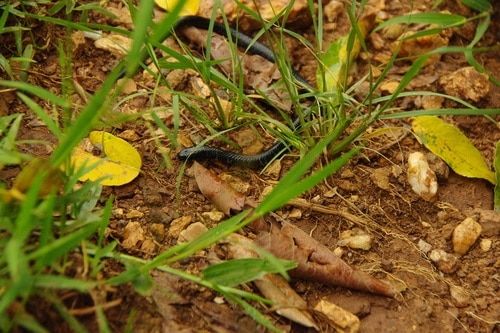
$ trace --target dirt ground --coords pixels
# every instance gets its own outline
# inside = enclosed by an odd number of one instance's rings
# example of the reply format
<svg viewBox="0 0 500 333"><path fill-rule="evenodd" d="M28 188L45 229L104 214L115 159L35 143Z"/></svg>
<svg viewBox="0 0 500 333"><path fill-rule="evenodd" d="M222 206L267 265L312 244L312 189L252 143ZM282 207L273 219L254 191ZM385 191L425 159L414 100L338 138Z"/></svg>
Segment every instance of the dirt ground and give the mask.
<svg viewBox="0 0 500 333"><path fill-rule="evenodd" d="M428 153L412 134L399 138L387 138L370 142L365 150L341 170L301 197L309 202L338 211L346 211L361 218L357 224L336 214L329 214L289 205L275 212L304 230L321 243L334 251L342 231L358 228L373 236L369 251L340 246L345 261L363 271L404 284L407 288L395 299L304 281L292 281L291 285L312 309L319 300L329 300L361 318L361 332L500 332L500 305L499 248L500 216L493 211L493 186L485 180L465 178L456 174L438 161L432 164L438 171L439 187L437 200L428 203L413 192L407 182L406 160L409 153L417 151ZM182 163L175 158L177 150L171 152L173 166L165 167L160 151L152 139L152 132L141 119L112 128L114 134L123 135L142 153L143 173L128 185L104 188L103 201L112 194L115 198L112 221L109 227L109 240L119 240L118 250L149 259L178 242L179 234L171 229L172 223L191 224L200 221L209 228L220 221L214 207L198 190L189 170L179 178ZM156 271L154 279L174 296L166 299L157 293L150 297L138 296L129 285L107 292L107 301L121 299L121 303L105 311L113 331L122 332L128 324L137 332L252 332L265 331L238 307L210 290ZM73 61L74 80L88 93L96 91L109 71L117 62L115 55L95 47L92 40L86 39L83 47L76 51ZM65 31L37 22L33 37L50 45L46 51L38 51L30 80L54 91L60 90L60 70L55 40ZM467 65L463 55L447 54L426 65L409 89L449 92L448 88L461 97L463 92L440 79ZM444 118L459 127L473 142L491 167L495 145L500 139L499 127L483 117L456 116ZM207 162L212 171L246 185L246 195L256 199L276 180L276 176ZM364 76L369 61L376 67L390 55L393 36L386 31L380 31L367 38L369 52L361 53L353 79ZM479 239L467 253L461 256L454 253L451 238L452 230L468 216L475 220L483 227ZM15 98L4 94L2 102L10 111L26 113L20 139L54 141L32 113ZM316 65L311 52L290 38L291 58L297 71L313 82ZM391 17L417 10L424 11L431 7L432 1L416 2L386 0L384 15ZM213 248L175 265L194 274L206 267L217 249ZM443 35L446 45L467 45L473 36L474 25L467 25ZM489 82L489 92L469 101L481 108L500 108L500 88ZM332 18L325 32L326 43L347 32L349 21L342 11L337 18ZM476 54L476 59L499 80L500 76L500 50ZM481 46L499 45L500 6L494 1L495 12ZM292 332L313 332L269 311L263 305L255 304L282 330ZM147 94L125 102L114 112L128 114L147 110L151 102ZM67 332L60 320L33 304L33 309L53 332ZM208 134L193 118L185 117L180 133L186 139L193 133ZM474 14L456 1L443 1L438 10L469 16ZM398 102L402 110L423 109L429 99L408 98ZM52 149L50 145L24 146L26 154L47 155ZM386 80L397 80L408 68L409 62L398 62ZM135 78L138 89L150 89L155 84L139 73ZM295 163L297 157L293 154L281 159L281 176ZM76 308L92 305L91 297L80 295L71 304ZM292 24L291 29L312 40L312 28ZM91 331L97 331L95 316L88 314L80 318ZM110 260L103 273L112 277L123 268ZM379 122L376 126L408 126L409 120ZM433 261L430 257L431 250L444 250L449 257ZM2 180L13 179L18 168L2 170ZM122 4L112 1L105 5L118 11ZM102 22L106 19L94 13L90 19ZM441 107L457 107L451 102L443 102ZM170 146L168 139L160 136L165 148ZM75 104L82 103L81 95L75 94ZM172 125L172 118L165 117L166 126ZM110 22L106 23L128 25L124 22ZM253 291L253 284L244 287ZM169 104L160 100L158 106ZM7 44L2 43L3 55Z"/></svg>

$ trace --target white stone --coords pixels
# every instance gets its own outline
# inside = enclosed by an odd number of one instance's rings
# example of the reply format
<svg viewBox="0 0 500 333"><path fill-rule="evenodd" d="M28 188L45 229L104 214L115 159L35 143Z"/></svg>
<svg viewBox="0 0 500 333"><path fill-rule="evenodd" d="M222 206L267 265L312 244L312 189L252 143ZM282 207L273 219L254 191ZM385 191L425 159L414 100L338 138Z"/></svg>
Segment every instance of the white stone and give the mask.
<svg viewBox="0 0 500 333"><path fill-rule="evenodd" d="M187 227L187 228L180 233L178 240L179 243L189 242L194 240L200 236L208 231L208 229L203 223L199 222L195 222Z"/></svg>
<svg viewBox="0 0 500 333"><path fill-rule="evenodd" d="M480 248L482 252L488 252L491 248L492 244L492 240L490 239L482 239L480 242Z"/></svg>
<svg viewBox="0 0 500 333"><path fill-rule="evenodd" d="M371 235L360 229L354 228L354 229L345 231L340 235L340 239L337 244L339 246L347 246L354 249L358 249L369 250L371 247Z"/></svg>
<svg viewBox="0 0 500 333"><path fill-rule="evenodd" d="M482 231L481 225L472 218L467 218L454 228L452 235L452 241L454 252L462 255L466 254L479 237Z"/></svg>
<svg viewBox="0 0 500 333"><path fill-rule="evenodd" d="M428 243L421 239L419 239L418 243L418 247L420 251L426 254L432 250L432 245Z"/></svg>
<svg viewBox="0 0 500 333"><path fill-rule="evenodd" d="M462 288L458 286L452 285L450 285L449 289L451 298L454 305L459 308L466 307L470 302L469 294Z"/></svg>
<svg viewBox="0 0 500 333"><path fill-rule="evenodd" d="M458 258L452 254L448 253L441 249L436 249L429 252L429 257L434 263L441 272L445 273L450 274L456 271L458 267Z"/></svg>
<svg viewBox="0 0 500 333"><path fill-rule="evenodd" d="M429 166L424 154L418 152L414 152L409 155L408 160L408 172L407 170L408 181L413 191L426 201L433 201L437 193L438 185L436 176Z"/></svg>

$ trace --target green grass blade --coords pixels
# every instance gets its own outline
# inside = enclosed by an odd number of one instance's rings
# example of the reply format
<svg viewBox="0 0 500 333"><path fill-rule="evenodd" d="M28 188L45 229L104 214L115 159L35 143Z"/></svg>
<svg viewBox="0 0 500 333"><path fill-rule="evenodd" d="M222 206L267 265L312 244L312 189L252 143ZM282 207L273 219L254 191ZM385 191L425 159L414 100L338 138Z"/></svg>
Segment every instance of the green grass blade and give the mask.
<svg viewBox="0 0 500 333"><path fill-rule="evenodd" d="M4 68L3 69L7 74L12 81L14 79L14 75L12 69L10 65L10 61L2 55L0 53L0 68Z"/></svg>
<svg viewBox="0 0 500 333"><path fill-rule="evenodd" d="M30 65L34 60L33 61L34 54L33 45L31 44L27 44L23 52L23 56L24 60L21 62L20 69L20 79L25 82L27 82L28 78L28 74L27 70L28 70Z"/></svg>
<svg viewBox="0 0 500 333"><path fill-rule="evenodd" d="M244 300L231 294L225 294L225 296L229 298L229 299L237 304L247 312L255 321L268 329L273 332L278 332L276 333L283 332L280 330L271 323L268 318L267 318L261 313L247 302Z"/></svg>
<svg viewBox="0 0 500 333"><path fill-rule="evenodd" d="M484 115L500 115L500 109L469 109L461 108L459 109L445 109L425 110L421 110L409 111L393 113L383 114L378 118L382 120L387 119L406 119L410 117L413 117L425 115L436 115L434 116L443 115L467 115L471 116Z"/></svg>
<svg viewBox="0 0 500 333"><path fill-rule="evenodd" d="M223 238L226 237L240 229L252 220L246 219L249 215L250 211L247 210L242 212L210 229L199 237L183 247L182 252L162 262L165 263L171 263L179 261L201 250Z"/></svg>
<svg viewBox="0 0 500 333"><path fill-rule="evenodd" d="M1 140L1 145L3 149L9 150L13 150L15 147L15 140L19 131L20 126L23 115L21 114L14 114L14 115L2 117L0 120L0 133L3 137Z"/></svg>
<svg viewBox="0 0 500 333"><path fill-rule="evenodd" d="M294 269L297 265L296 262L280 259L276 260L278 267L273 263L270 263L267 259L261 258L245 258L243 259L236 259L221 263L212 265L202 271L202 277L207 280L225 286L235 286L249 282L261 277L266 274L271 273L277 273L286 270Z"/></svg>
<svg viewBox="0 0 500 333"><path fill-rule="evenodd" d="M179 261L201 250L223 238L235 232L251 221L244 220L248 217L250 211L245 211L219 224L191 242L174 246L159 255L141 267L140 271L136 272L129 270L107 281L112 285L116 285L131 281L141 274L159 266ZM134 258L130 257L126 257L128 261L139 262ZM116 259L124 258L122 255Z"/></svg>
<svg viewBox="0 0 500 333"><path fill-rule="evenodd" d="M38 21L42 21L58 25L69 28L73 30L91 32L95 32L93 29L83 24L71 21L72 20L61 19L49 16L45 16L27 12L24 12L25 16L34 19Z"/></svg>
<svg viewBox="0 0 500 333"><path fill-rule="evenodd" d="M60 166L70 155L73 149L89 132L98 118L99 118L103 111L109 107L111 101L107 97L122 73L121 66L117 66L109 75L104 82L102 86L85 107L66 133L62 136L61 141L51 156L51 163L55 166Z"/></svg>
<svg viewBox="0 0 500 333"><path fill-rule="evenodd" d="M5 24L9 15L11 7L10 2L7 2L2 9L3 9L2 15L0 17L0 33L1 35L4 31Z"/></svg>
<svg viewBox="0 0 500 333"><path fill-rule="evenodd" d="M97 285L97 282L80 280L65 276L57 275L45 274L47 275L37 275L32 277L34 287L38 288L57 289L69 289L76 290L82 292L86 292Z"/></svg>
<svg viewBox="0 0 500 333"><path fill-rule="evenodd" d="M49 115L46 111L41 108L35 101L26 95L18 91L17 95L42 121L45 126L52 132L56 138L61 139L62 133L57 124Z"/></svg>
<svg viewBox="0 0 500 333"><path fill-rule="evenodd" d="M417 76L420 71L424 66L425 63L430 56L430 54L425 54L414 61L414 62L405 74L399 83L395 90L390 96L386 103L381 107L382 110L387 109L398 97L415 76Z"/></svg>
<svg viewBox="0 0 500 333"><path fill-rule="evenodd" d="M478 11L479 12L491 11L493 7L491 3L486 0L461 0L462 3L469 7Z"/></svg>
<svg viewBox="0 0 500 333"><path fill-rule="evenodd" d="M39 218L40 222L40 234L38 242L38 247L42 248L51 242L54 238L53 227L54 229L53 221L52 212L57 211L55 206L56 198L55 196L50 196L43 201L45 214Z"/></svg>
<svg viewBox="0 0 500 333"><path fill-rule="evenodd" d="M87 225L83 228L58 239L44 247L38 249L28 255L28 260L35 260L38 267L46 266L51 264L76 247L79 246L82 241L94 233L99 227L99 223Z"/></svg>
<svg viewBox="0 0 500 333"><path fill-rule="evenodd" d="M23 82L16 81L12 81L0 80L0 86L17 89L28 93L35 96L39 97L52 103L60 107L65 108L70 107L70 101L66 99L60 97L38 86Z"/></svg>
<svg viewBox="0 0 500 333"><path fill-rule="evenodd" d="M48 330L39 323L38 323L34 317L26 313L21 313L21 314L14 319L14 320L19 326L23 328L27 331L31 333L50 333Z"/></svg>
<svg viewBox="0 0 500 333"><path fill-rule="evenodd" d="M414 13L395 17L384 22L377 26L374 31L380 30L390 25L395 24L414 24L412 23L425 24L436 25L446 27L456 26L461 25L466 23L466 18L460 15L440 13Z"/></svg>
<svg viewBox="0 0 500 333"><path fill-rule="evenodd" d="M5 290L0 296L0 313L6 313L10 305L20 296L30 294L32 287L32 276L27 272L22 275L15 281L9 285L5 286Z"/></svg>
<svg viewBox="0 0 500 333"><path fill-rule="evenodd" d="M479 72L487 74L490 80L491 81L498 86L500 86L500 80L496 78L477 61L474 57L473 53L474 47L483 37L487 30L490 25L491 20L490 15L486 15L484 19L479 22L477 26L475 35L473 39L466 48L464 52L466 58L469 64L475 68Z"/></svg>
<svg viewBox="0 0 500 333"><path fill-rule="evenodd" d="M148 30L151 20L154 5L154 1L142 1L139 8L135 11L133 11L134 29L131 37L133 42L125 60L127 64L127 76L132 76L137 70L141 61L145 58L142 54L144 53L143 48L144 43L148 34Z"/></svg>
<svg viewBox="0 0 500 333"><path fill-rule="evenodd" d="M353 156L358 150L354 150L349 152L337 159L326 167L318 171L314 174L303 180L299 181L311 168L317 159L332 140L332 137L337 133L331 133L317 144L281 179L272 192L268 194L255 210L254 214L257 216L263 216L268 213L275 210L284 205L291 199L296 197L314 186L333 172L337 170Z"/></svg>

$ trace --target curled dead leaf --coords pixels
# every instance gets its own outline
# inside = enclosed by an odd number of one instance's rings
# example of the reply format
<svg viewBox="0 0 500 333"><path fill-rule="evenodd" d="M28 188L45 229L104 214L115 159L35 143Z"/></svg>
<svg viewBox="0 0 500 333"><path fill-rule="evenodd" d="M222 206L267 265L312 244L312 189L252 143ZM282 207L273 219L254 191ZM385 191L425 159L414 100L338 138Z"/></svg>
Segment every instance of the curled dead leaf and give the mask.
<svg viewBox="0 0 500 333"><path fill-rule="evenodd" d="M272 253L278 258L297 261L299 266L290 272L292 276L338 286L370 292L391 297L395 297L400 291L395 286L351 267L326 247L311 237L307 233L287 222L270 222L260 217L249 226L255 233L259 234L255 242ZM239 211L246 207L256 207L256 204L224 182L216 175L196 162L193 166L195 178L202 193L221 210L228 214L232 211Z"/></svg>
<svg viewBox="0 0 500 333"><path fill-rule="evenodd" d="M231 211L241 211L245 206L247 202L246 197L242 194L238 192L212 172L204 167L196 161L193 165L193 171L195 179L201 192L221 211L230 216Z"/></svg>
<svg viewBox="0 0 500 333"><path fill-rule="evenodd" d="M268 250L280 258L297 261L298 267L290 272L291 276L298 278L311 280L327 284L349 288L373 293L390 297L394 297L400 293L396 288L387 282L378 279L368 274L358 270L349 265L327 248L300 229L289 223L285 222L274 222L267 226L267 231L261 232L255 241L259 245Z"/></svg>

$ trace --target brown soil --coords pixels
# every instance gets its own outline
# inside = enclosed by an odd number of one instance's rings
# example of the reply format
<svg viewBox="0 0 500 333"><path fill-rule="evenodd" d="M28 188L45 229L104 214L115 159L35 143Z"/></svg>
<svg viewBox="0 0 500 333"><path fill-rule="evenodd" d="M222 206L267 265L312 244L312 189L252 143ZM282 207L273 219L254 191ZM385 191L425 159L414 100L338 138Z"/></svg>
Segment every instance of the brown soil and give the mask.
<svg viewBox="0 0 500 333"><path fill-rule="evenodd" d="M287 219L333 250L342 231L359 227L373 237L370 250L359 250L343 247L343 259L359 269L380 277L398 281L407 287L397 300L304 281L292 281L291 285L313 308L319 300L329 300L361 318L361 332L500 332L499 261L500 216L493 211L493 186L485 180L464 178L450 171L439 179L438 199L432 202L424 201L410 189L406 176L406 158L410 152L427 152L411 134L401 139L387 138L371 142L365 151L340 171L302 197L309 202L339 211L347 211L358 216L363 223L357 225L337 215L287 205L275 213ZM173 166L165 167L161 154L143 120L122 124L111 131L116 134L133 131L133 143L143 156L143 174L125 186L105 188L103 198L114 196L114 212L109 229L109 239L120 241L119 251L149 259L178 242L168 229L175 219L190 218L192 223L201 221L209 228L217 223L204 215L216 209L198 190L188 171L179 178L182 163L175 158L176 150L171 152ZM150 297L138 296L129 285L107 291L107 301L121 299L121 303L105 311L113 332L122 332L128 324L137 332L254 332L263 331L250 317L230 301L216 302L217 293L160 272L153 272L154 279L174 297L166 299L157 293ZM63 31L46 24L34 22L32 28L37 45L50 45L46 51L38 51L30 80L49 90L60 91L61 75L55 41ZM109 71L117 62L115 55L94 47L93 42L86 39L73 58L74 79L88 94L96 91ZM473 217L482 227L480 238L464 256L455 255L454 267L442 267L430 260L426 251L418 247L421 240L452 255L451 232L465 217ZM444 118L459 127L481 151L491 166L495 144L500 140L498 126L483 117L457 116ZM468 65L462 55L449 54L425 67L410 89L442 91L447 87L438 79ZM19 140L40 140L55 143L49 132L24 105L11 94L1 93L1 114L26 113ZM228 175L249 186L245 195L258 199L263 190L275 181L274 177L256 172L206 163L217 174ZM389 35L380 31L368 38L369 52L361 55L353 79L363 76L370 60L376 66L391 52ZM297 70L313 82L316 65L311 52L290 39L291 57ZM120 113L108 115L110 121L122 114L145 111L152 106L149 94L121 104ZM210 249L176 265L195 274L207 266L215 249ZM426 10L430 5L387 0L385 12L391 17L415 10ZM495 13L481 46L499 45L500 9L495 1ZM498 79L500 75L500 51L477 54L476 58ZM489 82L490 92L473 103L482 108L500 108L500 88ZM448 32L448 44L466 46L473 36L468 26ZM33 313L43 317L50 332L67 332L67 328L56 317L40 313L41 307L33 307ZM269 311L272 322L285 331L312 332ZM207 134L193 117L187 116L182 122L181 134L185 139L195 132ZM344 13L332 25L327 42L345 32L349 23ZM443 1L439 9L471 17L471 12L454 1ZM52 151L49 145L24 145L25 153L46 156ZM420 109L425 101L412 97L401 102L401 109ZM140 90L149 92L154 85L147 76L137 75L135 80ZM93 305L90 297L81 295L67 305L84 308ZM96 317L92 314L79 317L90 331L97 331ZM399 79L408 67L409 63L399 62L388 78ZM123 269L118 263L108 262L103 273L111 277ZM297 161L296 156L285 156L281 162L281 175ZM18 168L2 169L2 180L13 180ZM312 40L312 29L291 27L298 33ZM410 121L381 122L375 126L405 126ZM167 96L164 101L158 98L155 107L169 104ZM81 95L75 94L75 106L83 104ZM159 136L167 151L170 144L167 138ZM91 19L100 22L104 20L99 14L92 14ZM7 44L2 42L2 54L8 54ZM110 2L107 6L120 8L119 2ZM268 312L264 305L254 304L263 312ZM173 121L167 116L164 120L168 127ZM456 107L447 101L442 107ZM490 240L491 248L481 247ZM141 235L134 241L131 235ZM244 288L253 290L251 283Z"/></svg>

